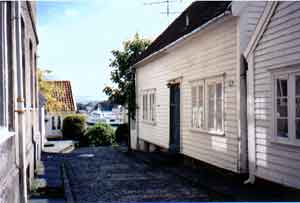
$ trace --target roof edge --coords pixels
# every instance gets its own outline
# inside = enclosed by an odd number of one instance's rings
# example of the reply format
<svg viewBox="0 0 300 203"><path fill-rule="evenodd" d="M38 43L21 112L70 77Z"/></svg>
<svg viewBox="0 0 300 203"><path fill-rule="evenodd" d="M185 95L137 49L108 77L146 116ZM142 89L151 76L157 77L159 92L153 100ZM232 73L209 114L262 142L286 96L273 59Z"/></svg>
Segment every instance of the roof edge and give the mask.
<svg viewBox="0 0 300 203"><path fill-rule="evenodd" d="M278 3L277 1L273 1L271 2L267 2L267 4L261 16L255 29L247 46L243 54L247 60L250 54L255 48L259 42L272 17L278 5Z"/></svg>
<svg viewBox="0 0 300 203"><path fill-rule="evenodd" d="M184 35L178 39L162 48L159 50L155 52L138 62L132 65L134 67L135 67L149 60L155 56L167 50L176 45L184 40L201 31L209 25L213 23L222 18L231 14L231 11L227 10L226 11L219 15L213 18L202 25L195 29L191 32Z"/></svg>

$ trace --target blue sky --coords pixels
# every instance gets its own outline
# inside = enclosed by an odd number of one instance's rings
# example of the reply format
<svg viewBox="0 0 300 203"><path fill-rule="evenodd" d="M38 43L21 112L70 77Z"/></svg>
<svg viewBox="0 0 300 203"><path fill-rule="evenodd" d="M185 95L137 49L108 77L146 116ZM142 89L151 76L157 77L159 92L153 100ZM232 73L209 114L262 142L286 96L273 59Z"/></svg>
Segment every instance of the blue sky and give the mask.
<svg viewBox="0 0 300 203"><path fill-rule="evenodd" d="M106 84L111 85L110 76L109 60L112 56L110 51L114 49L120 49L124 40L131 39L136 32L141 36L149 39L153 39L164 30L167 26L178 14L168 17L159 13L166 10L166 5L143 5L153 0L76 0L63 2L61 1L41 1L37 3L38 21L38 33L40 42L39 47L39 59L38 64L40 68L45 69L53 70L53 78L60 79L71 80L73 90L76 97L85 97L102 100L107 98L102 90ZM175 3L171 4L171 11L182 11L193 1L189 0L179 0Z"/></svg>

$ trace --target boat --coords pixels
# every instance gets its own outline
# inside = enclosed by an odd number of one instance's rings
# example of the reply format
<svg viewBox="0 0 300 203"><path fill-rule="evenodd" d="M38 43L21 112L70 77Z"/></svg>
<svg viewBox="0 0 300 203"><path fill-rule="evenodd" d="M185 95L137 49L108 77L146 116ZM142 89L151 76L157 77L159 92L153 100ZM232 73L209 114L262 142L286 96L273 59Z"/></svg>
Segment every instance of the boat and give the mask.
<svg viewBox="0 0 300 203"><path fill-rule="evenodd" d="M112 109L111 111L106 110L102 110L98 108L98 109L91 112L88 116L87 121L86 121L88 125L94 125L97 123L105 123L110 125L113 127L120 126L118 125L123 124L123 113L121 109L120 108L116 109Z"/></svg>

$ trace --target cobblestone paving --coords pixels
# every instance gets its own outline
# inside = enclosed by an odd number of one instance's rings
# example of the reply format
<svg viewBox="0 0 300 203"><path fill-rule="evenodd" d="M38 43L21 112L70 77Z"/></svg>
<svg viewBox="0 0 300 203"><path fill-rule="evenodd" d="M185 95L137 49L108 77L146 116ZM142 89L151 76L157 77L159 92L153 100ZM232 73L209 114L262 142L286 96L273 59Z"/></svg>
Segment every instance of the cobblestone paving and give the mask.
<svg viewBox="0 0 300 203"><path fill-rule="evenodd" d="M94 202L138 202L161 201L209 201L211 200L206 190L198 188L190 184L186 183L180 178L170 174L165 170L157 168L152 168L142 162L127 156L123 153L110 147L102 147L98 148L88 148L76 150L70 154L65 154L66 161L65 163L72 191L74 198L77 203Z"/></svg>

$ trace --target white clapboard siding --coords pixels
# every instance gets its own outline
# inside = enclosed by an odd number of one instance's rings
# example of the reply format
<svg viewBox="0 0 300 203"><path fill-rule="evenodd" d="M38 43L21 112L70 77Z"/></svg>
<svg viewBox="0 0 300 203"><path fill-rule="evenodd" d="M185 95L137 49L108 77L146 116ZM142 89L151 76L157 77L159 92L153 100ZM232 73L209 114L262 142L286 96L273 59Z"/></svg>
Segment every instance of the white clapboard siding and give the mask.
<svg viewBox="0 0 300 203"><path fill-rule="evenodd" d="M256 176L290 186L300 188L300 147L276 143L271 139L272 133L272 93L271 95L272 84L270 70L275 67L280 67L282 63L291 65L299 63L300 53L300 2L280 2L254 52L254 74L255 106L256 160L257 167Z"/></svg>
<svg viewBox="0 0 300 203"><path fill-rule="evenodd" d="M156 88L156 121L155 126L141 121L139 123L139 137L144 140L151 143L168 148L169 144L169 89L167 86L168 81L175 78L181 77L181 153L228 170L239 172L241 163L239 159L240 155L239 149L240 141L238 133L239 125L237 115L237 90L236 85L230 86L228 81L233 80L235 85L240 82L237 79L237 69L238 65L237 60L237 18L230 16L226 16L193 36L192 38L186 40L170 50L165 54L145 64L140 65L137 69L137 75L138 93L148 89ZM221 74L226 73L224 82L224 86L225 136L212 135L204 132L193 131L190 129L191 113L191 86L190 81ZM142 96L138 95L139 118L142 118L142 107L141 109Z"/></svg>
<svg viewBox="0 0 300 203"><path fill-rule="evenodd" d="M232 5L233 13L237 13L237 14L240 18L239 25L240 23L240 48L242 52L245 50L256 27L259 19L262 14L266 4L266 1L251 1L245 2L233 1Z"/></svg>

